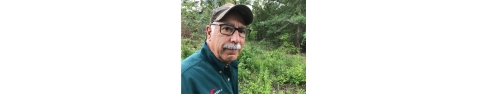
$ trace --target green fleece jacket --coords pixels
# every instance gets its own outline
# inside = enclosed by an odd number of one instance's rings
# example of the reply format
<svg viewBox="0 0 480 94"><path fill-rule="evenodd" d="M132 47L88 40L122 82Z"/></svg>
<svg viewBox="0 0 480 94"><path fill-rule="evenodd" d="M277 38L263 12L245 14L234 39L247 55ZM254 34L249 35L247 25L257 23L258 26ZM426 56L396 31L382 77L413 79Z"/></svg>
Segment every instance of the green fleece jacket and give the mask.
<svg viewBox="0 0 480 94"><path fill-rule="evenodd" d="M238 61L234 61L229 64L222 63L219 59L217 59L209 48L206 43L203 43L202 48L198 51L188 57L181 62L181 90L182 94L239 94L238 83Z"/></svg>

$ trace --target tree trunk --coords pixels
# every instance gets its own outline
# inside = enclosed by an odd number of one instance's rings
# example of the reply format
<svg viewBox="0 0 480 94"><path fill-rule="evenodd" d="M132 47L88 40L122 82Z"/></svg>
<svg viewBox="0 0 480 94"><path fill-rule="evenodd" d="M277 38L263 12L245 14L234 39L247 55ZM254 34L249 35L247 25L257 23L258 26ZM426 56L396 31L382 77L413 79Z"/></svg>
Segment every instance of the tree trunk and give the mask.
<svg viewBox="0 0 480 94"><path fill-rule="evenodd" d="M297 24L297 31L295 35L295 45L297 48L301 48L300 45L300 43L301 41L299 36L303 33L301 33L302 28L301 30L301 25L299 24Z"/></svg>

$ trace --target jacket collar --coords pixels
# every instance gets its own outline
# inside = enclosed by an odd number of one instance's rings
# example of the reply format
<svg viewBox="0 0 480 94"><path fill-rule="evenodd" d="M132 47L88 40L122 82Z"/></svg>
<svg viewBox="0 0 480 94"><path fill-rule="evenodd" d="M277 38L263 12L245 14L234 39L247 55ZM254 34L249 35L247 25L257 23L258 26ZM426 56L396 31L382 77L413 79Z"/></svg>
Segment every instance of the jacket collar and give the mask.
<svg viewBox="0 0 480 94"><path fill-rule="evenodd" d="M220 61L213 53L208 46L206 42L204 42L201 49L201 53L203 57L209 63L213 66L214 66L215 69L219 71L223 70L225 68L226 64ZM236 60L232 61L229 65L229 67L233 66L234 67L238 67L238 62L239 61Z"/></svg>

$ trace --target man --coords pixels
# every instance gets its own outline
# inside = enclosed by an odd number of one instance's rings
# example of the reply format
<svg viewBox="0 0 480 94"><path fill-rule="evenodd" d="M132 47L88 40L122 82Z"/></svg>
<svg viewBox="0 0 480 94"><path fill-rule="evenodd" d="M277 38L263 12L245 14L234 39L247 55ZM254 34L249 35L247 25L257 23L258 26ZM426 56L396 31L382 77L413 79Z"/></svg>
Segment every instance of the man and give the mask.
<svg viewBox="0 0 480 94"><path fill-rule="evenodd" d="M182 94L239 94L238 77L238 65L237 56L241 53L247 33L246 26L252 23L253 19L253 15L251 9L244 5L226 4L218 8L214 9L209 23L206 27L206 31L207 37L200 50L183 60L182 63L181 80Z"/></svg>

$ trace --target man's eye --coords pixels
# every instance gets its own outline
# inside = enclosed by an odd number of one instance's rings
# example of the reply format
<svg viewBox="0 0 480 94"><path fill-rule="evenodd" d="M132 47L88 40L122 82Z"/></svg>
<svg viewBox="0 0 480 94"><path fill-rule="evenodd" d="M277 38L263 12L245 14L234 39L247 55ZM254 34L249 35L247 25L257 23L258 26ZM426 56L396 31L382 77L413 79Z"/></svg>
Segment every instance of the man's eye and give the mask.
<svg viewBox="0 0 480 94"><path fill-rule="evenodd" d="M232 28L230 27L225 27L227 28L223 28L228 31L232 30Z"/></svg>
<svg viewBox="0 0 480 94"><path fill-rule="evenodd" d="M242 30L237 31L240 33L246 33L244 32L246 31Z"/></svg>
<svg viewBox="0 0 480 94"><path fill-rule="evenodd" d="M245 33L246 31L246 29L239 29L238 32L241 33Z"/></svg>

